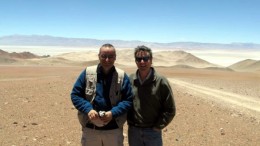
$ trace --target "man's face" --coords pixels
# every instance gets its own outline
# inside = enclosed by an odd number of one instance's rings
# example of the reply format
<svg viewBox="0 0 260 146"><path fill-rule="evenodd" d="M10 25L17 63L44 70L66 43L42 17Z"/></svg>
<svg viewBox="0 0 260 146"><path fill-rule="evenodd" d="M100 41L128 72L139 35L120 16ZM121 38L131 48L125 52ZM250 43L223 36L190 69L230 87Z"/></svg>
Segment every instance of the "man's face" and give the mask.
<svg viewBox="0 0 260 146"><path fill-rule="evenodd" d="M135 61L137 66L140 71L148 71L150 68L152 64L152 58L151 58L149 53L145 51L140 51L136 53L135 57Z"/></svg>
<svg viewBox="0 0 260 146"><path fill-rule="evenodd" d="M104 47L103 46L100 50L99 57L100 63L102 67L106 70L108 70L112 68L116 59L116 55L115 50L114 48Z"/></svg>

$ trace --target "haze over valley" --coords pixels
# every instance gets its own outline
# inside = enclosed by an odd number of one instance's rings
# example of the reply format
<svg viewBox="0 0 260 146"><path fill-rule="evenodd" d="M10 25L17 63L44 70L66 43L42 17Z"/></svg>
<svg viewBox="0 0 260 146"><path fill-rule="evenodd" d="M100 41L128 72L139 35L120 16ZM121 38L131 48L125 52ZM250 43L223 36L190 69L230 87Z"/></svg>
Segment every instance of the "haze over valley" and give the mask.
<svg viewBox="0 0 260 146"><path fill-rule="evenodd" d="M106 43L110 43L114 45L118 50L127 50L131 57L131 50L133 51L134 48L139 45L145 45L152 48L153 52L164 51L182 51L190 54L195 56L216 66L227 67L241 61L249 59L257 61L260 60L260 44L246 43L238 43L224 44L210 43L188 42L157 43L155 42L130 41L116 40L102 40L82 38L69 38L48 36L34 35L14 35L8 36L0 37L0 49L9 53L14 52L20 53L25 51L30 52L37 55L43 56L55 56L68 53L78 53L82 58L85 55L79 52L89 53L90 52L97 52L102 44ZM167 61L167 56L161 55L164 56L156 59ZM175 58L168 57L170 62ZM178 65L169 63L167 66ZM89 61L86 57L83 61ZM181 64L184 65L190 65L188 64ZM121 57L118 55L119 59Z"/></svg>

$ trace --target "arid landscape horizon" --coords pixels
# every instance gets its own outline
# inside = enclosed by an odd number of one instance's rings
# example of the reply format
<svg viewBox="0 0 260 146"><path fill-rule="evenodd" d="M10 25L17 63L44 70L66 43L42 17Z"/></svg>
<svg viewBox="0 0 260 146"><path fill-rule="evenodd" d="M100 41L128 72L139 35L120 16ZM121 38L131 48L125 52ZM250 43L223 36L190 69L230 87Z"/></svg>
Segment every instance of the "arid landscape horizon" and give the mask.
<svg viewBox="0 0 260 146"><path fill-rule="evenodd" d="M71 100L71 91L80 73L88 67L99 63L98 54L101 46L105 44L112 44L116 50L116 57L115 66L122 69L129 75L135 73L137 69L134 54L135 48L143 45L151 48L153 55L152 65L158 74L164 75L170 83L174 96L176 107L176 114L172 121L166 128L162 129L163 146L260 146L260 20L260 0L220 0L216 1L206 0L193 0L142 1L138 0L120 1L73 0L61 1L40 0L36 1L16 0L1 0L0 5L0 75L0 146L81 146L82 129L78 119L78 112ZM129 146L128 141L127 123L125 123L123 132L124 138L124 146Z"/></svg>
<svg viewBox="0 0 260 146"><path fill-rule="evenodd" d="M177 112L175 117L171 123L163 131L164 146L171 146L176 145L180 146L193 145L206 146L211 145L216 146L223 145L227 145L235 146L239 145L258 146L260 143L260 77L259 60L253 60L249 58L228 67L223 67L199 58L191 54L184 51L165 51L163 52L154 52L154 66L157 71L167 77L171 84L176 102ZM1 120L0 125L0 145L6 146L35 145L80 145L81 131L80 125L77 119L77 111L73 106L70 99L70 94L73 84L80 73L85 67L97 63L97 52L70 52L49 57L28 57L32 54L27 53L27 57L17 54L13 57L10 52L6 52L2 50L0 61L0 82L1 86L0 93L0 116ZM127 74L134 73L136 69L133 58L133 50L129 51L118 51L116 65L125 70ZM125 145L127 146L127 124L126 123L124 129Z"/></svg>

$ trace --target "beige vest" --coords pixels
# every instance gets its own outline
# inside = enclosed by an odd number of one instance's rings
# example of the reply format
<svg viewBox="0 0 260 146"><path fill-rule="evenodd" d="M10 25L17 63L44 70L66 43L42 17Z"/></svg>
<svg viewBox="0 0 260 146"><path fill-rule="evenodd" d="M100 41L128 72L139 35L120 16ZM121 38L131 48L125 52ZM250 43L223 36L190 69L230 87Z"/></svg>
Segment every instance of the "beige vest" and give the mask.
<svg viewBox="0 0 260 146"><path fill-rule="evenodd" d="M113 74L112 81L110 89L110 93L109 95L112 107L117 105L121 100L121 92L120 92L124 77L124 71L118 68L116 68L116 70ZM97 73L97 65L93 66L91 66L86 68L86 81L85 98L92 104L96 95L96 91ZM83 112L78 111L78 118L81 124L84 128L89 121L87 114L81 113ZM124 123L125 123L127 115L125 114L115 119L119 127L122 128Z"/></svg>

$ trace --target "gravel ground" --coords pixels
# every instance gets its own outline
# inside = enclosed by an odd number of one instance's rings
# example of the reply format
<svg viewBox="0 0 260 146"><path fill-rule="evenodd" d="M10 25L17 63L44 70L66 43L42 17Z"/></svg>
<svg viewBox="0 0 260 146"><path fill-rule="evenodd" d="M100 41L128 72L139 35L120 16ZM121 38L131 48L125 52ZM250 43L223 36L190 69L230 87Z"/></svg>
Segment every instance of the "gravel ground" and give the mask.
<svg viewBox="0 0 260 146"><path fill-rule="evenodd" d="M77 77L84 67L62 67L40 66L0 66L0 141L0 145L5 146L16 146L63 145L80 145L81 129L76 116L77 111L73 106L70 99L70 91ZM237 106L232 109L233 105L228 106L204 97L207 94L200 94L181 85L172 83L173 92L174 92L177 110L176 116L167 128L163 129L163 134L164 146L169 146L176 145L180 146L185 145L193 145L206 146L211 145L215 146L224 145L245 145L256 146L260 144L260 124L259 120L254 114L248 115L242 107ZM250 97L259 98L259 83L260 78L259 73L242 73L222 71L213 71L215 70L206 71L186 69L163 69L158 68L158 71L170 78L177 79L188 83L221 91L228 92ZM125 145L127 146L127 125L125 125L124 133L125 137ZM128 73L133 72L133 68L125 68ZM259 115L259 111L254 113Z"/></svg>

